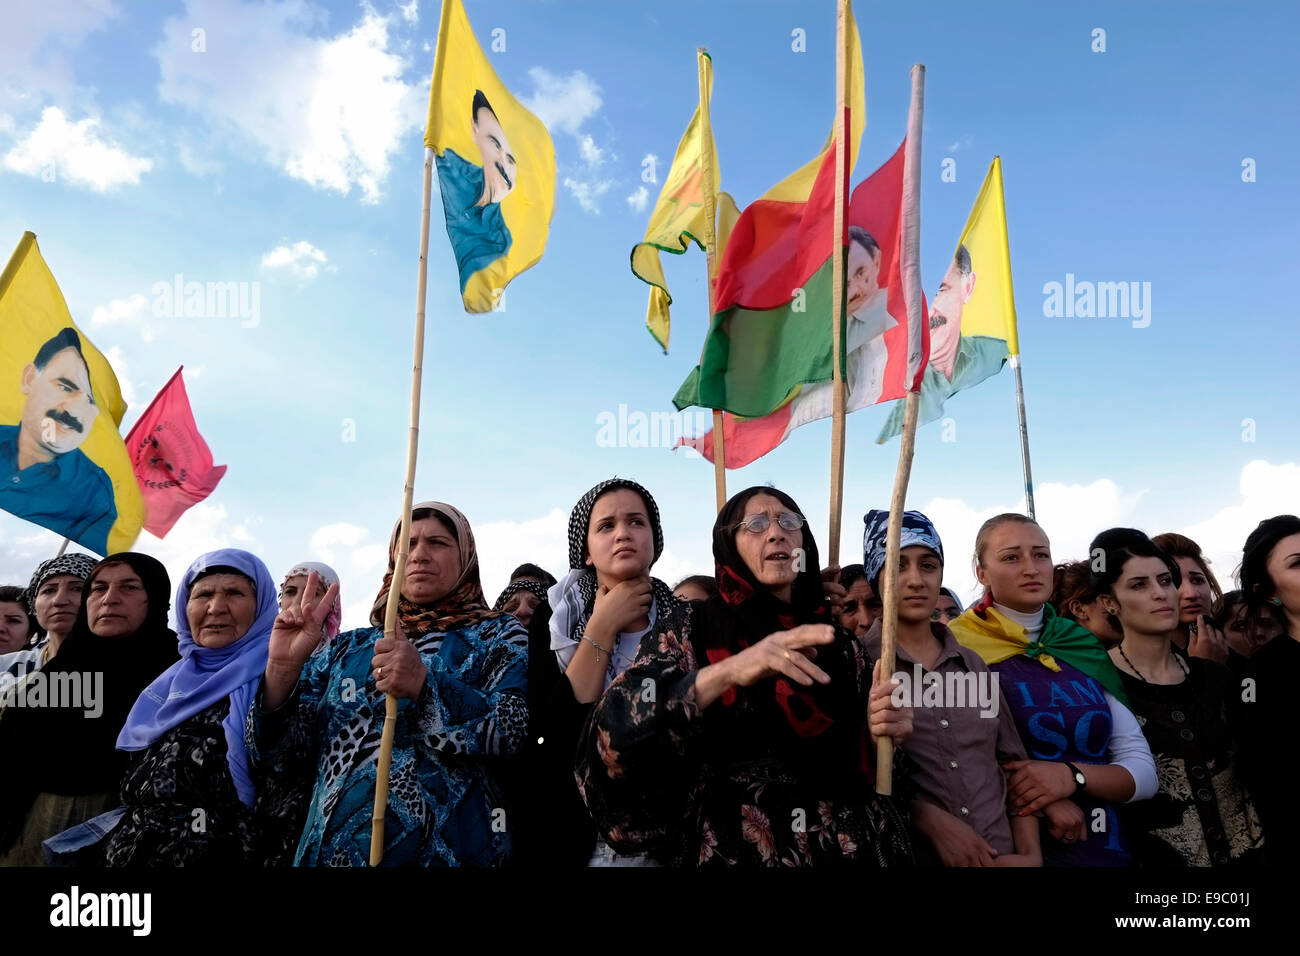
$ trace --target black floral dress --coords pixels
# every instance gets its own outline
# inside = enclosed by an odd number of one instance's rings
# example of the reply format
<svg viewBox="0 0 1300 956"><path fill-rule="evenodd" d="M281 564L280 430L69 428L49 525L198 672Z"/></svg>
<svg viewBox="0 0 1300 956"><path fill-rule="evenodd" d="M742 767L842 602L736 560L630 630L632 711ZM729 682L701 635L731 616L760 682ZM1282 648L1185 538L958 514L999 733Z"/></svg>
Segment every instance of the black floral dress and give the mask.
<svg viewBox="0 0 1300 956"><path fill-rule="evenodd" d="M619 852L648 852L669 865L790 866L820 865L913 866L909 823L903 810L908 804L907 756L896 750L894 797L877 796L870 766L873 750L865 723L872 668L859 643L844 633L820 653L845 655L861 719L830 730L784 735L762 713L772 697L771 687L735 688L704 710L694 699L697 669L720 655L712 648L699 655L691 640L691 610L683 605L643 640L637 659L608 689L596 708L579 745L578 783L598 828Z"/></svg>
<svg viewBox="0 0 1300 956"><path fill-rule="evenodd" d="M1257 863L1265 836L1254 805L1243 784L1239 766L1239 735L1244 731L1240 682L1225 666L1197 658L1184 658L1189 672L1186 680L1174 685L1154 685L1121 672L1131 708L1142 727L1156 763L1160 789L1153 798L1125 806L1122 811L1132 824L1134 862L1147 867L1205 867Z"/></svg>
<svg viewBox="0 0 1300 956"><path fill-rule="evenodd" d="M309 788L291 789L254 773L257 796L253 809L240 802L227 765L227 745L222 724L229 711L228 697L173 728L136 756L123 780L122 797L126 813L104 843L104 864L115 867L200 866L265 866L288 865L301 833Z"/></svg>

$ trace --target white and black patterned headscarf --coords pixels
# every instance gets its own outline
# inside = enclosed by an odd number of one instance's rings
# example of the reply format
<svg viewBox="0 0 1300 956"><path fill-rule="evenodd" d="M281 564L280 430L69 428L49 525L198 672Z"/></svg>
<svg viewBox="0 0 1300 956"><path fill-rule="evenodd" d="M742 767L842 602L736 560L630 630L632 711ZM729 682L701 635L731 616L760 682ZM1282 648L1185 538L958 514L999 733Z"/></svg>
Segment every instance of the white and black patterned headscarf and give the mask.
<svg viewBox="0 0 1300 956"><path fill-rule="evenodd" d="M529 578L522 578L509 583L497 599L493 606L494 611L504 611L506 604L513 595L521 591L526 591L537 597L539 601L543 602L547 600L548 587L545 583Z"/></svg>
<svg viewBox="0 0 1300 956"><path fill-rule="evenodd" d="M653 534L653 554L650 566L662 555L664 543L659 511L653 498L647 490L638 483L629 479L615 477L601 482L588 491L578 502L571 513L568 531L569 555L569 568L582 569L588 556L587 537L591 514L595 503L602 495L613 489L626 488L635 492L642 498L648 510Z"/></svg>
<svg viewBox="0 0 1300 956"><path fill-rule="evenodd" d="M47 560L38 565L25 592L26 603L30 611L35 614L35 598L42 585L51 577L59 575L69 575L77 577L84 581L100 561L86 554L73 552L61 555Z"/></svg>
<svg viewBox="0 0 1300 956"><path fill-rule="evenodd" d="M562 664L581 640L594 607L597 585L596 571L585 563L588 556L587 538L592 510L597 500L608 491L626 488L637 493L645 503L652 530L653 550L651 565L661 556L664 544L660 515L656 502L645 488L632 480L615 477L601 482L588 491L575 506L570 516L568 540L570 572L548 591L548 601L554 612L550 624L552 650L561 654ZM664 581L651 577L653 604L651 612L652 621L669 612L678 602ZM606 686L628 665L636 649L630 641L625 648L621 639L616 641L615 654L609 658Z"/></svg>

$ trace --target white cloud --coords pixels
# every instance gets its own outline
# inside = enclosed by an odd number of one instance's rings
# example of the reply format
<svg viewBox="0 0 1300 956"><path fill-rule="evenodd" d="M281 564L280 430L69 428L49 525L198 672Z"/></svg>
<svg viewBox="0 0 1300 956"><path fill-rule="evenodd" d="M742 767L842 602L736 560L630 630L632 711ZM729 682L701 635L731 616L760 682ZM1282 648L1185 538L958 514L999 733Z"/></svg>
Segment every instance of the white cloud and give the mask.
<svg viewBox="0 0 1300 956"><path fill-rule="evenodd" d="M200 177L205 177L217 174L223 169L221 163L215 160L205 148L198 147L183 139L177 146L177 154L182 167L193 175Z"/></svg>
<svg viewBox="0 0 1300 956"><path fill-rule="evenodd" d="M496 521L474 526L473 530L480 561L480 574L487 600L491 604L506 585L511 571L521 563L530 562L537 564L559 577L567 568L567 536L568 514L556 507L544 516L522 521Z"/></svg>
<svg viewBox="0 0 1300 956"><path fill-rule="evenodd" d="M332 566L340 574L343 603L342 629L368 626L371 605L382 581L387 565L387 541L372 541L369 528L344 522L322 526L314 531L310 539L311 558Z"/></svg>
<svg viewBox="0 0 1300 956"><path fill-rule="evenodd" d="M36 526L0 510L0 540L5 544L0 549L0 584L26 586L38 564L47 559L54 557L63 541L63 536ZM86 553L84 548L72 543L65 553ZM97 561L98 555L90 555Z"/></svg>
<svg viewBox="0 0 1300 956"><path fill-rule="evenodd" d="M264 269L287 269L297 278L304 280L314 279L319 274L319 265L327 262L326 254L306 240L301 240L290 246L281 244L262 256L261 264Z"/></svg>
<svg viewBox="0 0 1300 956"><path fill-rule="evenodd" d="M398 8L406 22L413 24L417 23L419 19L418 4L418 0L411 0L406 4L399 4Z"/></svg>
<svg viewBox="0 0 1300 956"><path fill-rule="evenodd" d="M563 181L563 185L568 189L584 211L593 214L600 215L599 200L614 184L613 179L597 180L577 180L567 176Z"/></svg>
<svg viewBox="0 0 1300 956"><path fill-rule="evenodd" d="M973 141L973 137L969 135L965 135L952 143L947 147L947 152L952 153L956 153L962 150L971 148Z"/></svg>
<svg viewBox="0 0 1300 956"><path fill-rule="evenodd" d="M181 516L165 538L160 539L143 530L134 549L153 555L167 568L174 590L191 563L202 554L222 548L239 548L260 556L264 552L253 530L260 520L255 518L235 520L225 505L204 501L190 508ZM171 615L173 622L178 609L173 606Z"/></svg>
<svg viewBox="0 0 1300 956"><path fill-rule="evenodd" d="M1137 527L1152 536L1174 530L1198 542L1224 589L1235 587L1231 575L1240 562L1243 542L1260 520L1278 514L1297 512L1296 488L1300 487L1300 463L1271 464L1263 460L1253 460L1241 469L1236 500L1225 505L1199 521L1201 511L1184 519L1177 517L1157 528L1143 514L1152 506L1146 490L1126 491L1109 479L1100 479L1087 485L1048 483L1035 487L1036 518L1049 534L1054 562L1086 558L1089 544L1098 532L1114 526ZM946 558L945 583L955 589L966 602L980 591L971 566L976 530L985 519L1003 511L1022 511L1022 501L1009 499L994 504L975 506L959 499L935 498L919 507L934 522L942 535Z"/></svg>
<svg viewBox="0 0 1300 956"><path fill-rule="evenodd" d="M635 191L626 197L626 201L630 208L639 212L644 210L648 203L649 193L645 186L643 185L638 187Z"/></svg>
<svg viewBox="0 0 1300 956"><path fill-rule="evenodd" d="M187 0L184 16L167 20L156 52L161 74L159 97L165 103L186 106L224 132L232 130L259 147L267 161L309 185L346 194L358 186L365 202L377 202L390 170L390 156L400 147L407 132L421 122L424 108L419 88L400 79L408 63L389 49L389 20L365 6L363 19L349 31L321 38L306 33L324 15L301 0L255 4ZM201 55L192 52L190 30L198 22L208 30L207 50Z"/></svg>
<svg viewBox="0 0 1300 956"><path fill-rule="evenodd" d="M539 117L549 129L563 131L576 136L581 125L598 111L603 103L599 86L582 71L575 71L565 76L559 76L542 67L533 67L528 71L535 88L534 96L524 100L524 105Z"/></svg>
<svg viewBox="0 0 1300 956"><path fill-rule="evenodd" d="M1185 534L1199 544L1221 586L1226 590L1234 589L1233 574L1240 562L1245 539L1261 520L1275 515L1300 513L1300 503L1297 499L1297 490L1300 486L1300 463L1271 464L1263 460L1253 460L1242 469L1238 485L1240 500L1221 509L1204 521L1173 529L1153 529L1153 533L1172 530Z"/></svg>
<svg viewBox="0 0 1300 956"><path fill-rule="evenodd" d="M1100 479L1085 485L1048 482L1035 487L1036 517L1049 536L1054 562L1086 557L1088 545L1097 532L1116 525L1131 526L1136 520L1136 508L1144 492L1126 493L1110 479ZM942 539L945 555L945 584L957 592L966 605L980 590L973 569L974 543L979 526L988 518L1003 512L1023 512L1023 500L1012 499L985 505L972 505L960 499L938 497L927 502L918 508L934 522Z"/></svg>
<svg viewBox="0 0 1300 956"><path fill-rule="evenodd" d="M4 156L4 167L12 171L57 182L63 181L101 193L124 184L138 185L141 175L153 168L152 160L133 156L99 134L100 120L93 116L71 123L59 107L51 106L43 110L40 122Z"/></svg>
<svg viewBox="0 0 1300 956"><path fill-rule="evenodd" d="M565 76L557 75L542 67L533 67L528 72L536 90L532 97L523 100L525 106L536 114L554 135L557 130L572 135L576 141L581 165L586 172L580 177L566 176L562 181L584 211L598 215L600 211L599 198L613 187L614 179L600 179L594 175L596 170L612 157L607 149L600 147L591 135L581 131L581 126L601 109L602 101L599 86L582 71L575 71Z"/></svg>
<svg viewBox="0 0 1300 956"><path fill-rule="evenodd" d="M106 304L94 307L91 317L91 325L96 328L116 326L128 326L137 328L144 342L151 342L153 338L153 331L146 320L150 313L150 300L142 294L136 293L125 298L112 300Z"/></svg>
<svg viewBox="0 0 1300 956"><path fill-rule="evenodd" d="M103 354L112 367L116 377L122 397L128 406L135 405L135 386L128 376L129 371L126 359L120 347L115 345L105 350Z"/></svg>
<svg viewBox="0 0 1300 956"><path fill-rule="evenodd" d="M599 167L605 160L605 151L596 145L593 138L588 134L584 134L579 137L579 148L582 161L592 168Z"/></svg>

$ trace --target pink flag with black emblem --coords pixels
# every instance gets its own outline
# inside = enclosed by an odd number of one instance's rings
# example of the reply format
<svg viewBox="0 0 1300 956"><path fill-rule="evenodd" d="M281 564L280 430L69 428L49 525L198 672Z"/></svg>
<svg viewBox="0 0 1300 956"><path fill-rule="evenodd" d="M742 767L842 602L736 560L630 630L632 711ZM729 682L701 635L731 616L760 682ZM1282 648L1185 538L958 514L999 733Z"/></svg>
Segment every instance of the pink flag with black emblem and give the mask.
<svg viewBox="0 0 1300 956"><path fill-rule="evenodd" d="M160 538L166 535L185 511L210 495L226 472L226 465L214 465L210 449L198 431L182 377L182 369L178 369L135 424L126 439L126 445L146 507L145 530Z"/></svg>

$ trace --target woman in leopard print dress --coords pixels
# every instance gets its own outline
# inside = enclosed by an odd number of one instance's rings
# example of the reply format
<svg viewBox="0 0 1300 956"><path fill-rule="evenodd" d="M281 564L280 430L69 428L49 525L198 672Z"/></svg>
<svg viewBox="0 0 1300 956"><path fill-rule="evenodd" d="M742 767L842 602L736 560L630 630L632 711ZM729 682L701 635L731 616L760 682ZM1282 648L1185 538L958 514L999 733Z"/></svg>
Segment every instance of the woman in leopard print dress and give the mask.
<svg viewBox="0 0 1300 956"><path fill-rule="evenodd" d="M313 655L332 593L318 600L310 578L299 607L286 609L276 621L265 676L249 717L247 740L253 765L278 781L315 780L306 822L295 858L296 865L362 866L368 862L378 756L388 691L400 699L392 756L383 861L387 865L498 865L511 853L511 828L498 780L499 759L517 751L526 733L527 635L515 617L488 609L484 600L472 532L462 513L447 504L426 501L412 511L410 554L399 603L400 636L385 640L382 627L394 565L400 522L390 542L389 569L372 610L372 626L341 633L324 653Z"/></svg>

